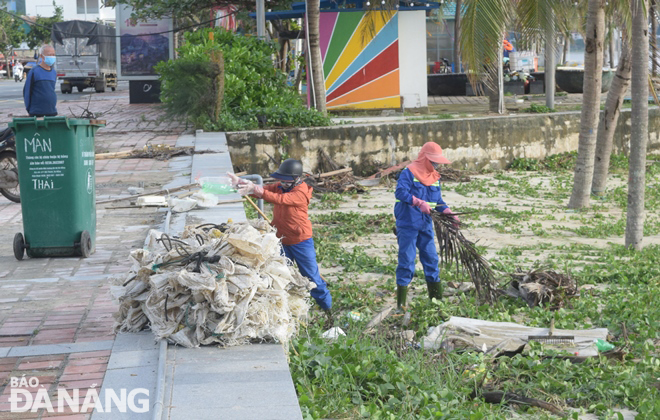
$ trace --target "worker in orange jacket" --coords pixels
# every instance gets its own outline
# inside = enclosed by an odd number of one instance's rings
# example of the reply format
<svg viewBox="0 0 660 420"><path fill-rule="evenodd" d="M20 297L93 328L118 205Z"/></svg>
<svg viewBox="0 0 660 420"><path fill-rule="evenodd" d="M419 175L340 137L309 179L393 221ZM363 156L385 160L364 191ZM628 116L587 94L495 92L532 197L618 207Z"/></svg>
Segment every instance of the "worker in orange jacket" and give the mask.
<svg viewBox="0 0 660 420"><path fill-rule="evenodd" d="M332 306L332 298L326 283L321 276L318 267L312 234L312 226L308 216L308 208L312 195L312 188L302 180L303 167L300 161L293 159L286 159L271 176L281 182L263 187L237 177L233 174L228 174L231 178L234 186L241 195L252 195L274 205L272 225L277 229L277 235L281 240L285 256L297 264L301 274L316 284L315 288L310 291L311 295L324 311L329 312Z"/></svg>

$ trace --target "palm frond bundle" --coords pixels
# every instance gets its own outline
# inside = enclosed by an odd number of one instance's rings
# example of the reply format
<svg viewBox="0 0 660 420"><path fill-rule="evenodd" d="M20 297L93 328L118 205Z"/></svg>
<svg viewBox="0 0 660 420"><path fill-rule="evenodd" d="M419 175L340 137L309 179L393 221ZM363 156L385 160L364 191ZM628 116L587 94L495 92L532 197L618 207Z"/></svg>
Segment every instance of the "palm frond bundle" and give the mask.
<svg viewBox="0 0 660 420"><path fill-rule="evenodd" d="M495 275L488 262L477 250L474 243L467 239L460 230L460 222L458 222L450 215L442 213L432 210L432 217L435 231L439 246L439 255L442 263L450 265L455 262L458 268L467 272L475 286L478 297L481 301L492 303L495 297Z"/></svg>

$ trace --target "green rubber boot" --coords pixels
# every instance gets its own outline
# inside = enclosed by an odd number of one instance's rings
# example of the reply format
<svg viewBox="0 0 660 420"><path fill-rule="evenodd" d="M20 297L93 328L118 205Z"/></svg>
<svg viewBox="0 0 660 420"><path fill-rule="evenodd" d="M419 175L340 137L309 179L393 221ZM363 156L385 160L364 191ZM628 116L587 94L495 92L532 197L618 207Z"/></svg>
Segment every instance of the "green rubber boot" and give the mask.
<svg viewBox="0 0 660 420"><path fill-rule="evenodd" d="M441 300L443 296L443 290L442 283L440 282L427 282L428 293L429 295L429 299L433 299L434 298L438 300Z"/></svg>
<svg viewBox="0 0 660 420"><path fill-rule="evenodd" d="M401 312L405 311L408 287L406 286L397 286L397 312Z"/></svg>

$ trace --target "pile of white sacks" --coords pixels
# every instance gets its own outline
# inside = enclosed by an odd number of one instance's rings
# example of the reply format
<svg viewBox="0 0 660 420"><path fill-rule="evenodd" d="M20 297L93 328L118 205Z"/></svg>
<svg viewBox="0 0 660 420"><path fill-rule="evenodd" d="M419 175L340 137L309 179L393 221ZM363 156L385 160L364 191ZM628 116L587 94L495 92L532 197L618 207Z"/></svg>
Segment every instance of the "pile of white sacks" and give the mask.
<svg viewBox="0 0 660 420"><path fill-rule="evenodd" d="M226 347L258 341L275 341L285 344L297 333L300 325L305 320L310 307L309 290L315 285L302 276L286 257L281 254L281 245L272 227L262 221L218 226L186 227L180 238L174 239L153 230L150 232L148 249L136 249L129 255L133 265L128 274L117 279L112 287L113 297L121 304L115 316L117 332L136 332L150 327L157 338L164 338L175 344L191 347L216 343Z"/></svg>

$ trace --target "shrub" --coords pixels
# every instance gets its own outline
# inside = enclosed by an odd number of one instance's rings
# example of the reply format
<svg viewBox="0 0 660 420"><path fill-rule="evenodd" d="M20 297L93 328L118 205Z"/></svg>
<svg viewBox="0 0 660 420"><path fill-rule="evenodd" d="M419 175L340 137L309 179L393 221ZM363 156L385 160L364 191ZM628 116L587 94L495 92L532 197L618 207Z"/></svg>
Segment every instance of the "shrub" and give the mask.
<svg viewBox="0 0 660 420"><path fill-rule="evenodd" d="M555 112L555 110L544 105L541 105L532 103L529 108L526 108L522 110L522 112L533 113L550 113Z"/></svg>
<svg viewBox="0 0 660 420"><path fill-rule="evenodd" d="M169 114L186 118L197 127L212 130L235 131L270 127L315 126L329 125L331 120L314 110L307 110L296 91L286 85L286 75L274 67L271 58L276 51L274 44L251 37L237 35L220 28L201 30L183 35L185 40L179 51L180 59L160 63L156 68L162 79L161 98ZM216 94L213 79L218 72L211 60L211 54L216 51L222 51L224 58L224 93L221 116L215 121L214 112ZM209 38L209 32L213 32L213 42Z"/></svg>

